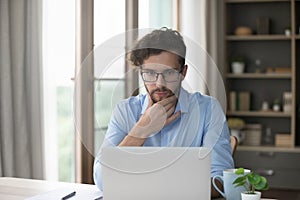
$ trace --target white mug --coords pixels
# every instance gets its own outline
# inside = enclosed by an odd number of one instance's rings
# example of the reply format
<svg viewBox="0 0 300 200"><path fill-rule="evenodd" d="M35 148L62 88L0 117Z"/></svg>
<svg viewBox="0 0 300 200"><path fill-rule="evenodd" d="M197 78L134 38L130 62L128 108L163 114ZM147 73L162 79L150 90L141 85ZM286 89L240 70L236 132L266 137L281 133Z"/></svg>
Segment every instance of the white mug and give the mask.
<svg viewBox="0 0 300 200"><path fill-rule="evenodd" d="M233 183L236 178L240 176L240 175L235 174L236 169L227 169L223 171L223 176L218 175L214 176L212 182L215 189L225 198L229 200L241 200L241 193L246 190L245 189L243 186L236 187ZM215 183L216 179L217 179L222 183L224 192L223 190L222 192ZM251 171L247 169L246 168L245 173L249 173Z"/></svg>

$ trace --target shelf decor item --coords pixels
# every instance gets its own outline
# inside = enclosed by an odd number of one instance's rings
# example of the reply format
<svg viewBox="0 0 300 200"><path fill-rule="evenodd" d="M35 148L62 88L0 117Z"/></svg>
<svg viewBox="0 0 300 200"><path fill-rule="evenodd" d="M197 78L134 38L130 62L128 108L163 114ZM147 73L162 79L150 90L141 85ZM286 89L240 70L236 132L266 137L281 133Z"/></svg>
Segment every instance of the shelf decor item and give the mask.
<svg viewBox="0 0 300 200"><path fill-rule="evenodd" d="M236 28L234 33L236 33L234 34L240 36L247 35L252 35L252 31L253 32L251 28L246 26L241 26Z"/></svg>
<svg viewBox="0 0 300 200"><path fill-rule="evenodd" d="M283 102L284 100L283 107L283 111L286 112L291 112L292 110L292 93L290 92L284 92L283 95Z"/></svg>
<svg viewBox="0 0 300 200"><path fill-rule="evenodd" d="M257 34L270 34L270 19L266 17L260 17L256 20L257 32L256 30Z"/></svg>
<svg viewBox="0 0 300 200"><path fill-rule="evenodd" d="M230 91L229 96L229 109L232 111L249 111L250 109L251 99L250 97L251 95L249 91L239 91L241 92L235 91Z"/></svg>
<svg viewBox="0 0 300 200"><path fill-rule="evenodd" d="M234 180L233 184L237 187L243 186L245 188L245 192L242 192L241 194L242 200L260 200L261 198L261 192L257 191L258 190L266 190L269 188L267 180L264 176L260 176L260 175L253 172L247 173L245 173L245 169L244 168L240 168L236 170L235 173L240 176ZM249 186L250 184L250 188Z"/></svg>
<svg viewBox="0 0 300 200"><path fill-rule="evenodd" d="M236 57L231 58L231 67L232 73L237 74L239 74L244 73L245 69L245 60L244 58L240 56L236 56Z"/></svg>
<svg viewBox="0 0 300 200"><path fill-rule="evenodd" d="M245 136L244 132L242 130L245 126L245 121L243 119L237 118L228 118L227 122L228 124L229 130L230 128L230 133L231 135L236 137L238 141L238 143L240 143L244 140Z"/></svg>
<svg viewBox="0 0 300 200"><path fill-rule="evenodd" d="M274 145L274 135L273 135L270 127L267 127L264 134L263 141L263 145L272 146Z"/></svg>
<svg viewBox="0 0 300 200"><path fill-rule="evenodd" d="M239 130L243 129L245 126L245 121L243 119L239 118L228 118L227 122L228 124L228 126L230 129Z"/></svg>
<svg viewBox="0 0 300 200"><path fill-rule="evenodd" d="M293 141L291 136L290 133L277 133L275 136L275 146L280 147L292 147L293 145Z"/></svg>
<svg viewBox="0 0 300 200"><path fill-rule="evenodd" d="M286 27L284 30L284 34L287 36L290 36L291 34L291 28L290 27Z"/></svg>
<svg viewBox="0 0 300 200"><path fill-rule="evenodd" d="M262 106L261 110L264 111L268 111L269 109L269 105L268 101L264 101L262 102Z"/></svg>
<svg viewBox="0 0 300 200"><path fill-rule="evenodd" d="M257 146L261 145L262 133L262 125L260 124L246 124L245 129L245 138L243 142L243 145L253 146Z"/></svg>
<svg viewBox="0 0 300 200"><path fill-rule="evenodd" d="M276 98L275 100L274 98L273 107L273 111L278 112L280 111L280 103L278 98Z"/></svg>

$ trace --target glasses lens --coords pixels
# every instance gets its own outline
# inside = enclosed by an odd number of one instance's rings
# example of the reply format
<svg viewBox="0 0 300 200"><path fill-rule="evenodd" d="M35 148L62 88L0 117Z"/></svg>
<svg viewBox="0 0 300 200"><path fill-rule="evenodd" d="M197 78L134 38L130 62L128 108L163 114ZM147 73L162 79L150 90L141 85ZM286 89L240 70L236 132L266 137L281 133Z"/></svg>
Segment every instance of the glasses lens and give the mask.
<svg viewBox="0 0 300 200"><path fill-rule="evenodd" d="M142 73L142 77L144 81L153 82L155 82L157 78L156 72L152 71L143 71Z"/></svg>
<svg viewBox="0 0 300 200"><path fill-rule="evenodd" d="M180 73L176 70L172 69L169 69L162 72L163 73L156 72L152 70L143 70L141 73L143 80L149 82L153 82L157 81L159 74L161 74L166 82L174 82L178 81Z"/></svg>
<svg viewBox="0 0 300 200"><path fill-rule="evenodd" d="M169 82L173 82L178 81L179 76L179 72L175 70L167 70L163 72L163 75L165 79L165 81Z"/></svg>

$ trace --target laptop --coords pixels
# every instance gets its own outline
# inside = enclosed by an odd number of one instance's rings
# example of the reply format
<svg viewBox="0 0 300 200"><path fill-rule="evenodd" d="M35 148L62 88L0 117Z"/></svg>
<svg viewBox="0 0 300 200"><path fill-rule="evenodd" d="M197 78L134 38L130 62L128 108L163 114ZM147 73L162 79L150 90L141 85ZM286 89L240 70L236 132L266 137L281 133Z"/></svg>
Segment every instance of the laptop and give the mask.
<svg viewBox="0 0 300 200"><path fill-rule="evenodd" d="M102 149L102 158L103 200L164 200L168 199L177 200L181 200L185 199L192 200L207 200L211 199L211 187L210 164L211 158L210 153L210 149L202 147L107 147Z"/></svg>

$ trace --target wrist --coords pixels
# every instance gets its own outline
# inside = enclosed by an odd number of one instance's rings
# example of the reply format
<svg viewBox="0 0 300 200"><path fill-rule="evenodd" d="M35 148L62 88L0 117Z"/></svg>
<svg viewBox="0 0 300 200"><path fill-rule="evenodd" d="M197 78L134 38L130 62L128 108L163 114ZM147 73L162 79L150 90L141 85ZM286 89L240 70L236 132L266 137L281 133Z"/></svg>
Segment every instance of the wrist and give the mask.
<svg viewBox="0 0 300 200"><path fill-rule="evenodd" d="M141 126L138 122L131 130L128 134L128 135L138 138L145 139L149 137L149 135L153 134L152 133L150 128L148 126L148 128Z"/></svg>
<svg viewBox="0 0 300 200"><path fill-rule="evenodd" d="M127 135L123 140L118 146L142 146L144 143L146 139L147 138L143 138L135 137L131 135Z"/></svg>

